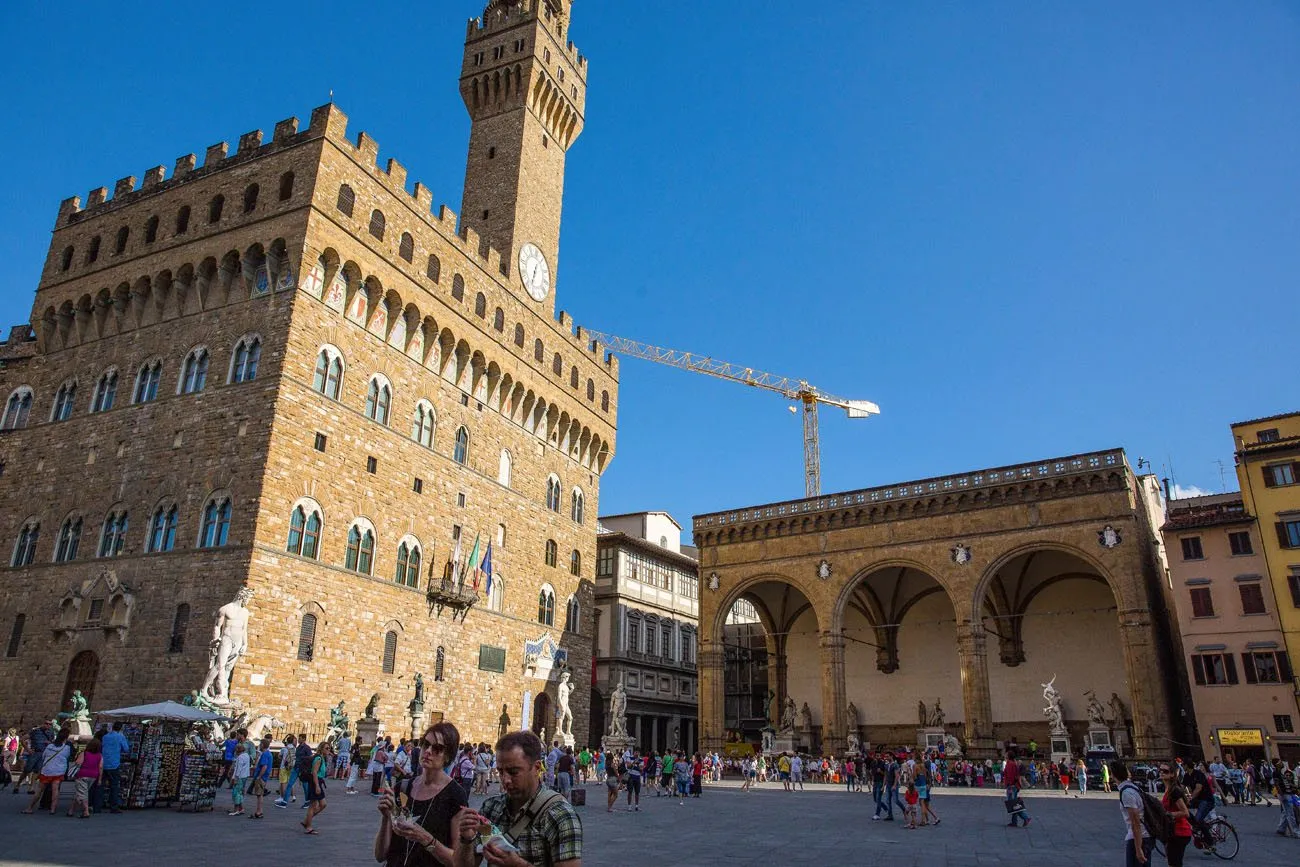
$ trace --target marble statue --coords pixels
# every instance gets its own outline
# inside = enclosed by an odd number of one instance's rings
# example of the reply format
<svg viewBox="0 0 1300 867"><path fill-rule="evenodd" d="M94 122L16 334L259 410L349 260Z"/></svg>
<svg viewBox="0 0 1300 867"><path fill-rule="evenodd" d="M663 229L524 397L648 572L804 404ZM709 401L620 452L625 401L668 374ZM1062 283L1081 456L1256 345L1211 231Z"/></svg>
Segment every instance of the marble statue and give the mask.
<svg viewBox="0 0 1300 867"><path fill-rule="evenodd" d="M1106 717L1106 711L1098 699L1094 690L1088 690L1083 694L1088 698L1087 711L1088 719L1091 727L1100 729L1108 727Z"/></svg>
<svg viewBox="0 0 1300 867"><path fill-rule="evenodd" d="M563 671L560 676L557 692L559 711L558 729L560 733L571 738L574 718L570 705L570 697L574 687L570 682L570 671Z"/></svg>
<svg viewBox="0 0 1300 867"><path fill-rule="evenodd" d="M797 711L797 707L792 697L787 697L782 716L780 730L784 733L793 733L795 729Z"/></svg>
<svg viewBox="0 0 1300 867"><path fill-rule="evenodd" d="M219 609L209 649L209 667L200 693L215 705L223 707L229 704L229 688L234 666L238 660L247 650L247 636L250 613L246 604L253 594L253 589L245 587L240 589L234 601L226 604Z"/></svg>
<svg viewBox="0 0 1300 867"><path fill-rule="evenodd" d="M1110 722L1113 728L1123 728L1126 723L1126 710L1124 705L1118 694L1113 692L1109 704L1111 718Z"/></svg>
<svg viewBox="0 0 1300 867"><path fill-rule="evenodd" d="M861 754L861 743L856 727L849 730L847 737L847 747L846 754L852 756Z"/></svg>
<svg viewBox="0 0 1300 867"><path fill-rule="evenodd" d="M671 745L673 749L678 749L680 746L680 727L675 725L672 731L672 738Z"/></svg>
<svg viewBox="0 0 1300 867"><path fill-rule="evenodd" d="M947 734L944 739L944 748L945 756L950 757L959 757L963 755L963 752L957 737L951 734Z"/></svg>
<svg viewBox="0 0 1300 867"><path fill-rule="evenodd" d="M860 716L859 711L854 703L850 702L847 708L846 713L847 731L856 733L860 726Z"/></svg>
<svg viewBox="0 0 1300 867"><path fill-rule="evenodd" d="M807 702L803 704L799 714L800 726L802 730L809 731L812 729L812 717L810 708Z"/></svg>
<svg viewBox="0 0 1300 867"><path fill-rule="evenodd" d="M620 681L612 692L610 702L610 725L609 736L627 737L626 722L627 696L624 684Z"/></svg>
<svg viewBox="0 0 1300 867"><path fill-rule="evenodd" d="M284 728L286 724L270 715L262 714L252 719L245 727L248 732L248 739L253 742L259 741L270 729ZM345 731L348 717L344 716L344 729Z"/></svg>
<svg viewBox="0 0 1300 867"><path fill-rule="evenodd" d="M366 719L375 719L375 716L380 697L378 693L373 694L365 708L364 717Z"/></svg>
<svg viewBox="0 0 1300 867"><path fill-rule="evenodd" d="M1055 735L1066 732L1063 714L1063 709L1060 694L1054 684L1056 675L1047 683L1043 684L1043 699L1048 702L1042 713L1048 718L1051 733Z"/></svg>
<svg viewBox="0 0 1300 867"><path fill-rule="evenodd" d="M940 699L937 698L931 713L930 726L940 728L945 726L946 715L941 706Z"/></svg>
<svg viewBox="0 0 1300 867"><path fill-rule="evenodd" d="M926 706L923 700L918 700L918 721L920 726L924 727L929 725L930 717Z"/></svg>
<svg viewBox="0 0 1300 867"><path fill-rule="evenodd" d="M498 739L505 736L510 729L511 721L508 710L508 705L503 703L500 717L498 723Z"/></svg>
<svg viewBox="0 0 1300 867"><path fill-rule="evenodd" d="M764 718L766 726L771 726L776 720L774 713L774 706L777 696L775 690L769 690L765 703Z"/></svg>

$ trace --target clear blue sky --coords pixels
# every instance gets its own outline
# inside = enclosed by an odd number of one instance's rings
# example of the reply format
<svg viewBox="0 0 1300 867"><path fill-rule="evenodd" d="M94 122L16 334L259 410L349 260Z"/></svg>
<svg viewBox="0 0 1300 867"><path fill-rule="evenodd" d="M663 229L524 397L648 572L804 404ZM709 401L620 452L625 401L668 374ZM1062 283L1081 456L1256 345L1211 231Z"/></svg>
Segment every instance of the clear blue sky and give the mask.
<svg viewBox="0 0 1300 867"><path fill-rule="evenodd" d="M570 154L558 303L585 325L807 379L829 392L878 401L885 414L866 423L823 412L823 491L843 490L1121 445L1184 485L1219 491L1219 459L1232 479L1229 421L1300 409L1295 360L1300 252L1300 4L1249 0L1142 2L700 2L696 0L577 0L572 35L591 60L587 129ZM458 208L469 123L455 86L466 20L484 0L409 3L265 2L103 4L12 0L0 9L0 79L7 83L0 159L9 172L0 212L0 251L9 267L0 302L7 323L26 322L58 201L246 132L309 113L333 89L355 132L364 128L436 196ZM800 423L778 396L628 359L623 364L617 456L602 485L602 513L666 508L686 526L694 513L803 495Z"/></svg>

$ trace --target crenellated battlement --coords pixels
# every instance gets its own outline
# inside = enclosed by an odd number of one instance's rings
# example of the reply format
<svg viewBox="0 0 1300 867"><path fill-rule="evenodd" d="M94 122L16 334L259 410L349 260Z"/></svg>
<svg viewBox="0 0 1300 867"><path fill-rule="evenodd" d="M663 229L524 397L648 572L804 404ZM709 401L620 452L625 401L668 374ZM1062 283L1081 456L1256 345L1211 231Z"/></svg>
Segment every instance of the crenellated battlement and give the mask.
<svg viewBox="0 0 1300 867"><path fill-rule="evenodd" d="M498 2L490 3L483 16L469 19L467 23L466 43L478 41L528 22L534 22L545 13L541 6L545 0L498 0ZM574 42L564 38L566 22L562 16L555 15L547 22L547 29L555 34L557 42L563 46L570 59L584 75L588 59L581 54Z"/></svg>
<svg viewBox="0 0 1300 867"><path fill-rule="evenodd" d="M197 159L193 153L178 157L171 178L167 178L165 166L159 165L146 171L140 184L135 176L122 177L114 185L111 198L105 186L90 190L83 208L80 197L74 196L61 201L55 225L56 229L121 207L144 197L169 190L224 169L243 164L266 154L286 148L322 134L314 125L316 112L313 112L313 127L302 133L298 132L298 118L288 118L275 124L272 142L263 144L263 132L257 129L239 137L236 154L230 155L228 141L209 146L206 150L202 167L196 169Z"/></svg>

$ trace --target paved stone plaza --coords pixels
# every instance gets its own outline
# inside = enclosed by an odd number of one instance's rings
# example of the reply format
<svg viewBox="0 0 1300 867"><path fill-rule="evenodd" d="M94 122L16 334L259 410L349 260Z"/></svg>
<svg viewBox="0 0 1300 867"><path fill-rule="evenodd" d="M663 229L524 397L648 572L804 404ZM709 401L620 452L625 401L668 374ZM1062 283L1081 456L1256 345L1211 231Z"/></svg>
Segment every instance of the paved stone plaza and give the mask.
<svg viewBox="0 0 1300 867"><path fill-rule="evenodd" d="M604 812L603 787L589 786L590 804L581 810L586 836L585 864L627 867L678 865L795 865L858 864L885 867L1100 867L1123 864L1121 819L1115 796L1096 794L1081 800L1056 793L1026 794L1034 820L1029 830L1007 828L997 792L937 794L935 803L942 825L908 832L900 823L870 822L870 797L820 785L789 796L771 785L753 794L740 793L733 783L707 788L703 799L680 806L675 799L644 799L641 813ZM85 821L47 815L23 816L20 796L0 795L0 864L73 867L193 865L199 867L225 867L277 863L368 866L377 816L369 794L332 797L314 838L300 834L301 809L278 810L268 806L265 822L225 816L228 794L222 790L222 811L196 815L159 810L97 816ZM1276 808L1227 807L1225 814L1240 832L1243 849L1234 863L1252 867L1291 867L1300 861L1300 842L1275 836ZM1188 865L1219 863L1194 851L1188 855Z"/></svg>

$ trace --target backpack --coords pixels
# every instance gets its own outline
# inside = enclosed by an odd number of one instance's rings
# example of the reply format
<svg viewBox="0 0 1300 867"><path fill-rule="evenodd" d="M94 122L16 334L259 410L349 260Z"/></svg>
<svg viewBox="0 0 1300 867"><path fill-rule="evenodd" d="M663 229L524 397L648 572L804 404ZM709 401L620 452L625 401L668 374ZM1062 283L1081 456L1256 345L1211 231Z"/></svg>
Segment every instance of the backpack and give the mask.
<svg viewBox="0 0 1300 867"><path fill-rule="evenodd" d="M1131 782L1125 782L1120 787L1121 798L1125 786L1130 787L1140 795L1142 806L1142 822L1150 836L1163 844L1168 842L1174 835L1175 820L1164 807L1161 801Z"/></svg>

